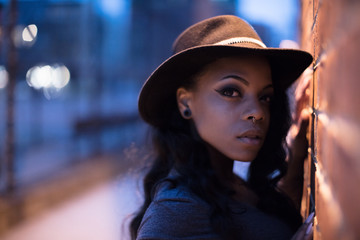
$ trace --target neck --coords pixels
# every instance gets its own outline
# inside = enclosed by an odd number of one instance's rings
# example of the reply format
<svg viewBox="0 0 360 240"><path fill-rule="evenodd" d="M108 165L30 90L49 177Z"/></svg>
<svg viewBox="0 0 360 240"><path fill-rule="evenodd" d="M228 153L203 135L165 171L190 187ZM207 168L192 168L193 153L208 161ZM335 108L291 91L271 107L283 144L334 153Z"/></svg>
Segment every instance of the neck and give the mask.
<svg viewBox="0 0 360 240"><path fill-rule="evenodd" d="M252 190L248 188L244 180L234 174L233 171L234 160L230 159L215 149L208 145L210 159L211 163L216 175L220 182L226 186L229 187L235 191L235 194L231 196L234 200L244 202L251 205L256 206L258 202L258 198L256 194Z"/></svg>
<svg viewBox="0 0 360 240"><path fill-rule="evenodd" d="M234 176L233 171L234 160L230 159L212 147L208 145L209 154L211 163L214 170L219 180L225 183L230 183L234 180Z"/></svg>

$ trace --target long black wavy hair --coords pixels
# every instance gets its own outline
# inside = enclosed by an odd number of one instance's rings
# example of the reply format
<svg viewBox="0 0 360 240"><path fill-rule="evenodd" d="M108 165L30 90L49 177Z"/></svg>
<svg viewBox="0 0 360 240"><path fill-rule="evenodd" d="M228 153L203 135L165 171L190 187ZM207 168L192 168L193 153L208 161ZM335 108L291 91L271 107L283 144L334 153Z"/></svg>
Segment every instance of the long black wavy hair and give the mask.
<svg viewBox="0 0 360 240"><path fill-rule="evenodd" d="M153 191L160 182L166 178L171 170L176 169L180 176L172 181L174 188L178 183L186 186L194 193L208 203L211 209L211 224L214 231L224 239L239 239L232 227L233 226L228 203L234 191L227 186L223 186L216 176L210 162L207 148L204 142L199 136L192 122L183 118L180 114L177 105L175 96L171 101L169 119L160 127L152 127L152 142L155 155L150 169L143 180L144 202L130 224L130 231L132 239L136 239L138 229L144 215L153 198ZM274 80L274 96L270 108L270 126L263 146L255 159L251 162L248 173L248 186L259 196L258 208L265 212L275 215L288 223L294 232L301 224L301 217L289 198L280 192L276 187L278 182L285 174L287 170L286 155L286 145L285 138L290 127L291 121L288 98L286 92L278 87ZM196 85L196 74L193 74L182 86L189 89Z"/></svg>

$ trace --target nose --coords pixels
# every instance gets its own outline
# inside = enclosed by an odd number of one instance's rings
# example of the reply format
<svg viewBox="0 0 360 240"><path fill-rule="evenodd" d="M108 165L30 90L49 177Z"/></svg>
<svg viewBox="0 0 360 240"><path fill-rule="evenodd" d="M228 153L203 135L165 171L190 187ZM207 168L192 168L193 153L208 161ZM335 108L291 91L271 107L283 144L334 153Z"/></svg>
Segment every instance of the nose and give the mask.
<svg viewBox="0 0 360 240"><path fill-rule="evenodd" d="M260 99L254 98L253 97L248 99L247 99L243 114L243 119L246 120L256 121L263 120L265 117L265 110L260 101L258 100Z"/></svg>

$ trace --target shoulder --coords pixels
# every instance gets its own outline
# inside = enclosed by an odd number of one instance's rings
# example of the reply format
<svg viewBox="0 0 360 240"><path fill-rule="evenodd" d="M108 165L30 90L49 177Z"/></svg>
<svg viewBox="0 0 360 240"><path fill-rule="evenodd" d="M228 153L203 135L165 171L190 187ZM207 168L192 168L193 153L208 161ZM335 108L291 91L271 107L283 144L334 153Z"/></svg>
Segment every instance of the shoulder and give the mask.
<svg viewBox="0 0 360 240"><path fill-rule="evenodd" d="M158 187L153 201L148 208L139 227L138 235L138 239L216 239L216 235L212 232L210 224L210 216L208 204L190 192L188 188L182 186L172 187L170 183L165 182Z"/></svg>

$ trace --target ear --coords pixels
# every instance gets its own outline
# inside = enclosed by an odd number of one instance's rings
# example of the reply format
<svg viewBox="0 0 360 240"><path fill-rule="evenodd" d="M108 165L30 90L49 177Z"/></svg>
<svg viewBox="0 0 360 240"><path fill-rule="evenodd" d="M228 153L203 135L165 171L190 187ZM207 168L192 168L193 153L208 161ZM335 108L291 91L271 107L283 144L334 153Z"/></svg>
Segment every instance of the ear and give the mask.
<svg viewBox="0 0 360 240"><path fill-rule="evenodd" d="M190 119L191 117L192 116L187 116L183 113L187 110L191 112L190 105L191 105L191 101L192 93L188 90L182 87L180 88L178 88L176 93L178 109L179 109L180 113L184 119Z"/></svg>

